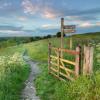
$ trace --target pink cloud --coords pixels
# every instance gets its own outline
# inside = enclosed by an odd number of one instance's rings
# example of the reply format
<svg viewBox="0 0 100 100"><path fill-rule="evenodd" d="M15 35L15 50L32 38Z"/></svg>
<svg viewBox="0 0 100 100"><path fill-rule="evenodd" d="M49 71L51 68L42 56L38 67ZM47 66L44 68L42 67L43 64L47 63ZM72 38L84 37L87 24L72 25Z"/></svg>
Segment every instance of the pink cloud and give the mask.
<svg viewBox="0 0 100 100"><path fill-rule="evenodd" d="M30 0L23 0L22 2L23 10L24 8L24 13L35 14L38 9L38 8L35 4L34 6Z"/></svg>
<svg viewBox="0 0 100 100"><path fill-rule="evenodd" d="M95 25L89 22L84 22L80 24L79 23L79 27L85 28L88 27L93 27L91 26Z"/></svg>
<svg viewBox="0 0 100 100"><path fill-rule="evenodd" d="M57 16L53 13L49 11L45 11L44 14L42 14L43 17L52 19L56 17Z"/></svg>
<svg viewBox="0 0 100 100"><path fill-rule="evenodd" d="M100 26L100 22L96 22L96 26Z"/></svg>
<svg viewBox="0 0 100 100"><path fill-rule="evenodd" d="M42 25L42 28L49 29L54 29L60 27L58 25L46 24Z"/></svg>
<svg viewBox="0 0 100 100"><path fill-rule="evenodd" d="M47 6L40 3L40 5L38 1L37 4L33 4L30 0L23 0L22 2L22 6L24 10L24 13L30 14L35 15L33 14L39 13L40 15L41 16L45 18L52 19L53 19L60 15L59 13L55 12L55 10L50 7Z"/></svg>

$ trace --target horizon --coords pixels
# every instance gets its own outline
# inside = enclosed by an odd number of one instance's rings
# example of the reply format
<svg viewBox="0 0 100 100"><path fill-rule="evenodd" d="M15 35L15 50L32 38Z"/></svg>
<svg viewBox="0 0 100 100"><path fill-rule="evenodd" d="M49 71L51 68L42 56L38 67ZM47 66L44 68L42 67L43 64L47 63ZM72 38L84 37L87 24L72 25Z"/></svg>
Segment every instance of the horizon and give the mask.
<svg viewBox="0 0 100 100"><path fill-rule="evenodd" d="M100 0L77 0L77 2L74 0L69 1L65 0L57 1L59 0L1 0L0 3L0 37L8 37L6 36L12 37L17 36L15 37L26 36L24 37L31 36L40 36L51 35L55 35L59 30L60 32L60 21L62 17L65 19L65 25L76 25L76 33L84 33L95 32L99 32L100 30Z"/></svg>

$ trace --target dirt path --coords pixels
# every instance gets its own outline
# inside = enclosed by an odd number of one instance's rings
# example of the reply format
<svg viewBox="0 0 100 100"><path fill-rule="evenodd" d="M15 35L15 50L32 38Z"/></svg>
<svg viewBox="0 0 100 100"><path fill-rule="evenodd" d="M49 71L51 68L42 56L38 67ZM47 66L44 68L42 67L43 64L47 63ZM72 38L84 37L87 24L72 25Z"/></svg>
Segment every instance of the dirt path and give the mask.
<svg viewBox="0 0 100 100"><path fill-rule="evenodd" d="M31 71L29 77L26 81L25 83L25 87L22 92L21 100L40 100L38 96L36 96L36 91L34 83L34 78L35 80L36 76L39 72L39 70L37 66L37 63L34 62L29 59L28 56L25 56L23 57L26 62L30 65Z"/></svg>

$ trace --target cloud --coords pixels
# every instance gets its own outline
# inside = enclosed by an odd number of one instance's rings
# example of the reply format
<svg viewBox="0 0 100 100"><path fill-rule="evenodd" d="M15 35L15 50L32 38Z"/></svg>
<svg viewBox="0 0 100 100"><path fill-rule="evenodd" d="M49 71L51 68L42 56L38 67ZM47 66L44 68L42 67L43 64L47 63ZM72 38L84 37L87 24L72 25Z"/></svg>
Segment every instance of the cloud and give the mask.
<svg viewBox="0 0 100 100"><path fill-rule="evenodd" d="M44 26L43 24L41 28L46 29L56 29L60 27L57 25L48 24L44 24Z"/></svg>
<svg viewBox="0 0 100 100"><path fill-rule="evenodd" d="M22 30L23 27L21 26L19 27L13 26L1 25L0 26L0 30L12 30L13 31Z"/></svg>
<svg viewBox="0 0 100 100"><path fill-rule="evenodd" d="M95 25L89 22L86 22L79 24L79 27L84 28L93 27L91 26Z"/></svg>
<svg viewBox="0 0 100 100"><path fill-rule="evenodd" d="M11 2L8 3L7 2L3 3L1 6L0 4L0 9L4 9L3 8L13 5L12 4Z"/></svg>
<svg viewBox="0 0 100 100"><path fill-rule="evenodd" d="M97 16L89 16L91 15L87 16L89 15L82 16L78 15L80 16L66 16L65 19L65 24L74 24L79 28L88 28L93 27L100 26L100 21L99 21Z"/></svg>
<svg viewBox="0 0 100 100"><path fill-rule="evenodd" d="M39 15L45 18L53 19L60 15L60 13L55 11L52 7L54 6L52 5L48 6L49 3L46 2L47 5L44 4L40 1L38 1L34 3L30 0L23 0L22 2L22 6L24 10L24 13L34 15L38 13L39 13Z"/></svg>
<svg viewBox="0 0 100 100"><path fill-rule="evenodd" d="M72 16L83 16L85 17L81 17L83 20L92 19L90 20L95 19L97 18L93 17L96 15L94 14L100 14L100 8L96 7L98 8L93 8L85 10L75 9L69 8L66 0L61 1L63 2L58 2L56 6L55 3L56 2L58 1L54 0L33 0L35 1L29 0L23 0L22 2L22 6L24 10L24 13L33 15L38 14L43 17L45 18L52 19L59 17ZM93 15L92 17L91 15L92 13ZM84 16L86 15L88 15L88 16Z"/></svg>
<svg viewBox="0 0 100 100"><path fill-rule="evenodd" d="M38 9L38 7L29 0L23 0L22 3L22 5L24 9L24 13L35 14Z"/></svg>
<svg viewBox="0 0 100 100"><path fill-rule="evenodd" d="M0 31L0 37L20 37L33 36L31 33L28 33L24 31L18 31L6 30L2 30L4 31Z"/></svg>
<svg viewBox="0 0 100 100"><path fill-rule="evenodd" d="M78 26L78 27L85 28L98 27L100 27L100 22L93 23L89 22L82 22L84 23L80 23Z"/></svg>
<svg viewBox="0 0 100 100"><path fill-rule="evenodd" d="M35 30L25 30L22 26L18 27L20 26L10 26L4 25L0 25L0 37L4 36L2 37L6 36L4 37L8 36L12 37L13 36L32 36L36 35L34 31Z"/></svg>
<svg viewBox="0 0 100 100"><path fill-rule="evenodd" d="M100 26L100 22L96 22L96 26Z"/></svg>
<svg viewBox="0 0 100 100"><path fill-rule="evenodd" d="M61 13L56 11L55 10L51 8L46 7L41 11L42 13L41 12L42 17L50 19L58 18L56 17L61 16Z"/></svg>
<svg viewBox="0 0 100 100"><path fill-rule="evenodd" d="M49 11L45 11L44 14L42 14L43 17L52 19L55 18L56 18L56 14L53 13Z"/></svg>
<svg viewBox="0 0 100 100"><path fill-rule="evenodd" d="M76 14L81 15L94 14L100 14L100 8L91 8L93 9L89 9L76 12Z"/></svg>
<svg viewBox="0 0 100 100"><path fill-rule="evenodd" d="M0 30L0 33L4 33L11 34L15 34L15 35L19 33L22 33L22 31L19 31L15 30L17 31L13 30Z"/></svg>
<svg viewBox="0 0 100 100"><path fill-rule="evenodd" d="M98 20L98 17L97 16L85 15L74 15L70 16L66 16L65 19L69 21L73 21L75 20L78 21L76 20L80 21L78 20L83 21L89 21Z"/></svg>
<svg viewBox="0 0 100 100"><path fill-rule="evenodd" d="M35 30L35 33L39 35L36 36L42 36L50 34L53 35L57 33L59 30L60 32L59 28L51 29L39 28Z"/></svg>
<svg viewBox="0 0 100 100"><path fill-rule="evenodd" d="M34 36L34 31L22 30L0 30L0 37L5 37L9 36L10 37L17 36L21 37L19 36Z"/></svg>
<svg viewBox="0 0 100 100"><path fill-rule="evenodd" d="M19 19L17 20L22 21L26 21L27 19L27 17L21 16L17 18Z"/></svg>

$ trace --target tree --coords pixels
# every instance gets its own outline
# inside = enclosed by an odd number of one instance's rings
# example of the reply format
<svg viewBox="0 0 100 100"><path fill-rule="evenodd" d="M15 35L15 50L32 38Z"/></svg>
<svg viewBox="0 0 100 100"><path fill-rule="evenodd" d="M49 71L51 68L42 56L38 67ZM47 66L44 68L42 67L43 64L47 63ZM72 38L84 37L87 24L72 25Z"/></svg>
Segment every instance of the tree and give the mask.
<svg viewBox="0 0 100 100"><path fill-rule="evenodd" d="M61 32L57 32L56 36L59 37L61 37ZM65 33L63 36L65 37Z"/></svg>
<svg viewBox="0 0 100 100"><path fill-rule="evenodd" d="M50 38L51 38L51 35L48 35L45 37Z"/></svg>
<svg viewBox="0 0 100 100"><path fill-rule="evenodd" d="M56 36L59 37L61 37L61 32L57 32Z"/></svg>

